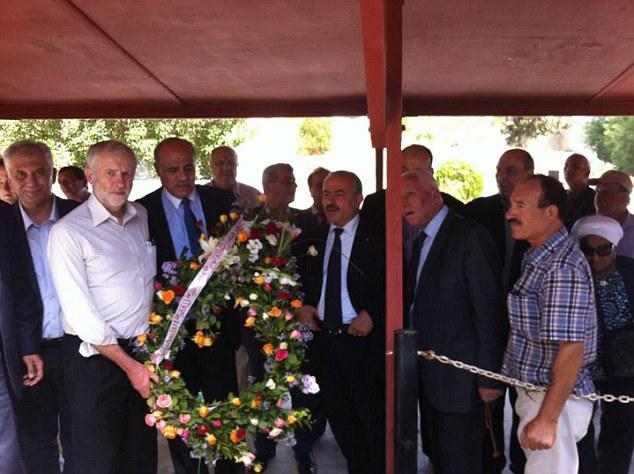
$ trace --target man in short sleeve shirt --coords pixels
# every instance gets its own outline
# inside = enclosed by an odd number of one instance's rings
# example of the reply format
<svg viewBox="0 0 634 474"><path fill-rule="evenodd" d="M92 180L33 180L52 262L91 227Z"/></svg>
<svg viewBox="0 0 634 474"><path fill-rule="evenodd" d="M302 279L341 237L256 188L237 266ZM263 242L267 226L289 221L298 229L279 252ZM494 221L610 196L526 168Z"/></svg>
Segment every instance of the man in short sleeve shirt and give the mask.
<svg viewBox="0 0 634 474"><path fill-rule="evenodd" d="M511 330L504 360L503 371L506 375L547 388L545 392L519 389L515 409L520 418L518 435L527 459L525 474L577 472L578 460L576 444L585 434L592 414L592 402L575 398L571 395L586 395L595 391L588 368L596 356L597 323L591 273L586 261L574 241L570 239L562 222L565 217L566 195L562 185L556 179L536 174L519 183L511 195L511 206L506 215L514 238L528 241L531 247L524 257L521 276L512 289L507 300Z"/></svg>

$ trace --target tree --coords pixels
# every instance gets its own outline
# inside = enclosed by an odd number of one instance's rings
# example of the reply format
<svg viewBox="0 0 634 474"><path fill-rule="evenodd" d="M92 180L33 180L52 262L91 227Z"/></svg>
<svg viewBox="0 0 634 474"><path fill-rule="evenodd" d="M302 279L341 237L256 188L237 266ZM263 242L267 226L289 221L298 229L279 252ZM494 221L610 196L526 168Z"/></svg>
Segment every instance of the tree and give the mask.
<svg viewBox="0 0 634 474"><path fill-rule="evenodd" d="M330 120L322 118L306 118L301 121L299 132L299 137L300 141L298 149L298 153L304 155L318 155L326 153L330 150L331 144L332 127Z"/></svg>
<svg viewBox="0 0 634 474"><path fill-rule="evenodd" d="M460 161L450 161L443 164L438 170L435 175L437 181L441 190L450 194L458 198L464 202L467 202L481 195L483 188L483 178L477 171L468 164Z"/></svg>
<svg viewBox="0 0 634 474"><path fill-rule="evenodd" d="M586 125L585 134L586 143L597 153L598 158L606 162L612 163L617 169L625 172L631 175L634 174L634 117L606 117L594 119Z"/></svg>
<svg viewBox="0 0 634 474"><path fill-rule="evenodd" d="M135 151L141 164L147 169L153 169L153 152L155 145L165 138L172 136L182 137L193 143L197 153L197 168L200 177L210 177L210 172L208 156L212 149L219 145L235 146L243 141L245 120L239 119L216 119L146 120L134 119L112 120L74 120L34 120L0 121L0 147L5 148L12 142L28 138L44 142L52 149L57 166L72 164L83 166L88 147L92 144L105 139L115 139L125 142Z"/></svg>
<svg viewBox="0 0 634 474"><path fill-rule="evenodd" d="M508 146L525 147L530 140L542 136L560 132L568 128L569 124L562 118L534 117L506 117L498 121Z"/></svg>

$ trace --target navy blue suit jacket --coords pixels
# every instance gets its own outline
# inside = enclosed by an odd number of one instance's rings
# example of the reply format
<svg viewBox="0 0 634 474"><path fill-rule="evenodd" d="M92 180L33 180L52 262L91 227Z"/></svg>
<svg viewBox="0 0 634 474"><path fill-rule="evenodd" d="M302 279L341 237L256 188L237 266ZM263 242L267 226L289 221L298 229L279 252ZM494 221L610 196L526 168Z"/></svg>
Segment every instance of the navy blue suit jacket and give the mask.
<svg viewBox="0 0 634 474"><path fill-rule="evenodd" d="M138 200L148 211L148 220L150 237L154 240L157 248L157 271L160 276L162 264L167 261L175 261L178 257L175 253L173 241L170 233L166 215L163 205L161 194L163 187L160 188ZM210 232L219 221L220 215L230 211L235 198L233 192L207 186L196 185L196 189L200 197L202 205L208 233ZM231 311L231 317L220 318L222 326L221 335L217 343L212 347L218 351L220 347L235 350L240 346L240 331L239 318Z"/></svg>
<svg viewBox="0 0 634 474"><path fill-rule="evenodd" d="M38 353L40 340L42 311L39 306L32 303L37 299L28 281L26 263L27 256L22 254L22 246L16 245L20 224L9 205L0 202L0 334L3 360L9 386L14 395L19 398L22 393L22 377L26 371L21 358L26 355Z"/></svg>
<svg viewBox="0 0 634 474"><path fill-rule="evenodd" d="M418 333L418 349L429 350L490 370L500 371L504 347L504 340L502 320L504 313L499 261L492 240L485 228L473 221L462 217L449 210L434 240L421 272L411 315L413 327ZM471 373L432 361L422 361L420 366L425 393L434 407L440 411L457 413L471 411L479 401L477 387L502 388L499 384L484 378L479 379Z"/></svg>

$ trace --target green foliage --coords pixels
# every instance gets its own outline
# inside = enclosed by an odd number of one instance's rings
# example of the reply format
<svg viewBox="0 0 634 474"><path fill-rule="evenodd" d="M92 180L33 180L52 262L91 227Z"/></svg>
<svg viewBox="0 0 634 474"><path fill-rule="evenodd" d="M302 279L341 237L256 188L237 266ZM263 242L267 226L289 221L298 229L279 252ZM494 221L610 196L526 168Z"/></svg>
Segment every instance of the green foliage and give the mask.
<svg viewBox="0 0 634 474"><path fill-rule="evenodd" d="M306 156L325 154L331 149L332 127L329 119L321 118L306 118L301 121L299 132L299 137L300 141L298 149L298 153Z"/></svg>
<svg viewBox="0 0 634 474"><path fill-rule="evenodd" d="M481 195L483 188L483 178L477 171L468 164L460 161L449 161L442 165L435 174L435 177L441 190L448 193L464 202L467 202Z"/></svg>
<svg viewBox="0 0 634 474"><path fill-rule="evenodd" d="M585 132L586 136L586 143L596 152L599 159L613 164L616 168L629 174L634 174L634 117L611 117L609 118L596 118L587 124Z"/></svg>
<svg viewBox="0 0 634 474"><path fill-rule="evenodd" d="M192 142L196 150L198 159L197 164L199 177L210 177L208 157L212 149L219 145L234 146L242 142L245 128L245 121L240 119L217 119L145 120L135 119L113 120L68 120L34 120L0 121L0 148L4 149L14 141L28 138L44 142L51 147L57 167L72 164L83 166L87 150L90 145L101 140L112 139L123 141L135 151L141 163L148 169L153 169L153 150L157 143L170 136L177 136L185 138Z"/></svg>
<svg viewBox="0 0 634 474"><path fill-rule="evenodd" d="M534 117L505 117L499 121L502 133L505 137L506 141L509 146L520 147L525 147L530 140L542 136L560 132L568 128L569 124L562 118Z"/></svg>

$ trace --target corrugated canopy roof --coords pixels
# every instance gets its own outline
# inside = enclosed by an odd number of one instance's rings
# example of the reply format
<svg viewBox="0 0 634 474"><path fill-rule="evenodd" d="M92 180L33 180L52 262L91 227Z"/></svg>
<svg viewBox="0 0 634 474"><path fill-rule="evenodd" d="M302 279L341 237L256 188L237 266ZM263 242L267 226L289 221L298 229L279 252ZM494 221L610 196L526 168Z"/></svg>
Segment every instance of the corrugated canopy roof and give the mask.
<svg viewBox="0 0 634 474"><path fill-rule="evenodd" d="M1 0L0 9L0 118L103 117L200 117L359 115L368 113L368 91L372 84L382 86L382 79L369 77L376 69L376 56L367 45L375 45L385 56L383 31L370 28L378 0L265 0L167 0L158 2L149 0ZM458 0L450 2L407 0L403 5L403 101L406 114L634 114L634 3L628 0L574 2L487 0Z"/></svg>

